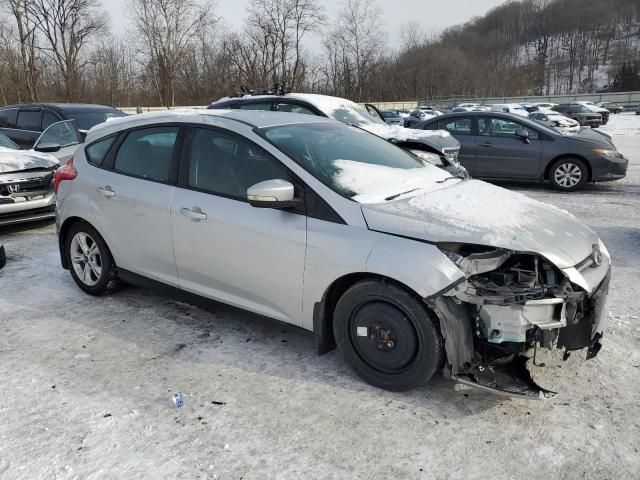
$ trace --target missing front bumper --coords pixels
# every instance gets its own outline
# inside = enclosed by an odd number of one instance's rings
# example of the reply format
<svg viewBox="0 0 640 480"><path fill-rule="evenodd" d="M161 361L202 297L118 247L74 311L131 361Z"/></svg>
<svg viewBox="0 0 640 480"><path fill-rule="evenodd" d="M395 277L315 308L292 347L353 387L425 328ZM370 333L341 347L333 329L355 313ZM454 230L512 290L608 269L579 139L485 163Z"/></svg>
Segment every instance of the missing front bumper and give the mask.
<svg viewBox="0 0 640 480"><path fill-rule="evenodd" d="M479 340L479 330L473 328L476 324L471 313L471 308L463 302L457 301L450 297L430 298L429 304L436 312L440 321L441 331L445 339L445 348L448 366L445 370L446 374L460 383L494 393L515 397L533 399L544 399L553 398L557 393L538 384L531 375L530 367L544 368L543 364L536 362L536 352L540 351L537 346L542 336L555 330L543 330L537 327L532 341L507 345L513 349L512 354L499 357L490 355L478 345L492 346L485 339ZM572 351L586 349L585 360L595 357L601 349L604 314L611 274L610 270L594 293L583 301L581 315L571 317L571 321L566 326L556 329L557 341L553 350L564 353L561 358L566 361ZM516 346L523 350L517 351Z"/></svg>

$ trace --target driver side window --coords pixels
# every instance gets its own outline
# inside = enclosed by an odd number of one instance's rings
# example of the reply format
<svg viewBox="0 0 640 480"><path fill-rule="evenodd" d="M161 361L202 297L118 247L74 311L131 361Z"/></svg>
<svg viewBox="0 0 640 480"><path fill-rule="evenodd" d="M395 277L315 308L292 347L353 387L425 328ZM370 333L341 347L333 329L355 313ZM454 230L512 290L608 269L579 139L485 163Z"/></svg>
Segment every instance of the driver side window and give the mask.
<svg viewBox="0 0 640 480"><path fill-rule="evenodd" d="M280 179L292 181L292 176L282 163L261 148L246 139L215 130L197 128L194 132L191 147L188 177L188 185L199 190L243 201L247 201L247 189L255 184L265 180Z"/></svg>

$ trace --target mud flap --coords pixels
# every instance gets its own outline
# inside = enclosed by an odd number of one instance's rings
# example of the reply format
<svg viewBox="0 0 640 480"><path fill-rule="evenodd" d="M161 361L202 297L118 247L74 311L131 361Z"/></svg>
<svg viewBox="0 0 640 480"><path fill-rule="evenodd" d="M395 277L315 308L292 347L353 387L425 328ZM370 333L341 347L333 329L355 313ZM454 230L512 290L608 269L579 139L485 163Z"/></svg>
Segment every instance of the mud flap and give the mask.
<svg viewBox="0 0 640 480"><path fill-rule="evenodd" d="M441 297L432 298L427 300L428 304L435 312L438 317L440 326L441 333L444 339L446 356L452 373L462 371L465 367L472 364L474 351L471 322L466 304L457 303L450 297Z"/></svg>

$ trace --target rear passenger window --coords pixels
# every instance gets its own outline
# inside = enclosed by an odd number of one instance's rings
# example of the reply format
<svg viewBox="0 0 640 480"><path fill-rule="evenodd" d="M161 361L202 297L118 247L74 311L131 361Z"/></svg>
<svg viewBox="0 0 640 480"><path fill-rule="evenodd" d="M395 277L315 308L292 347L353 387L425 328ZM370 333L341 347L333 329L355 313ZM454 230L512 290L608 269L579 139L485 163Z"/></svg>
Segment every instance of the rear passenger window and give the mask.
<svg viewBox="0 0 640 480"><path fill-rule="evenodd" d="M458 118L458 119L439 121L439 128L447 131L454 135L471 135L471 118Z"/></svg>
<svg viewBox="0 0 640 480"><path fill-rule="evenodd" d="M0 111L0 128L15 128L17 113L17 109L8 109Z"/></svg>
<svg viewBox="0 0 640 480"><path fill-rule="evenodd" d="M88 162L94 165L98 166L102 164L109 150L115 141L118 136L112 136L93 143L87 147L85 151Z"/></svg>
<svg viewBox="0 0 640 480"><path fill-rule="evenodd" d="M178 135L179 127L156 127L152 128L136 130L129 133L117 152L114 167L117 171L151 180L167 182L169 178L174 146Z"/></svg>
<svg viewBox="0 0 640 480"><path fill-rule="evenodd" d="M283 112L299 113L302 114L315 115L315 113L308 109L300 105L284 103L276 104L276 110Z"/></svg>
<svg viewBox="0 0 640 480"><path fill-rule="evenodd" d="M241 104L239 108L241 109L248 110L272 111L272 105L271 101L266 103L253 103Z"/></svg>
<svg viewBox="0 0 640 480"><path fill-rule="evenodd" d="M17 117L17 129L33 131L42 131L41 129L42 111L34 111L20 110Z"/></svg>

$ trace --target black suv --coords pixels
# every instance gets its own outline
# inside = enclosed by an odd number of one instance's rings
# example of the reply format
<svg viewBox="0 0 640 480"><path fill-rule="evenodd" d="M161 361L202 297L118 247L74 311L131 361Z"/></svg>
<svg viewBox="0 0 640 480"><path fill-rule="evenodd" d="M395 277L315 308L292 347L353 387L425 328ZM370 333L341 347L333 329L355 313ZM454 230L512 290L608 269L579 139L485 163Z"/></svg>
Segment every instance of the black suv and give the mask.
<svg viewBox="0 0 640 480"><path fill-rule="evenodd" d="M75 120L83 138L88 130L95 125L104 122L109 118L126 116L124 112L111 107L88 104L20 104L7 106L0 109L0 132L8 137L17 144L20 148L27 149L31 148L42 132L50 125L65 120Z"/></svg>
<svg viewBox="0 0 640 480"><path fill-rule="evenodd" d="M551 109L579 122L581 126L588 126L594 128L600 127L603 123L603 118L601 114L592 111L585 106L572 104L571 105L566 104L555 106Z"/></svg>

